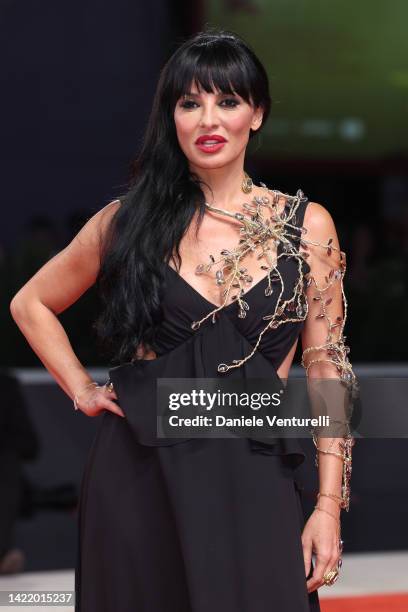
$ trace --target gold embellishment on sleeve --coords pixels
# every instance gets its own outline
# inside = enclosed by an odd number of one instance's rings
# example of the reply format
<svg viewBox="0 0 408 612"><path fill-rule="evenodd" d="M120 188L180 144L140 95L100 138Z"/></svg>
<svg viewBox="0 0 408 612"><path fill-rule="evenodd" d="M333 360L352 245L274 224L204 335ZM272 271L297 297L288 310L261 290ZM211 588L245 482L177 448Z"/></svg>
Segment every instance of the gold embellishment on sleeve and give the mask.
<svg viewBox="0 0 408 612"><path fill-rule="evenodd" d="M327 362L335 364L341 379L345 382L351 384L355 381L355 376L347 356L350 350L348 346L344 342L346 338L343 334L347 313L348 306L343 285L343 280L346 269L346 256L344 252L339 251L341 260L340 269L330 271L329 275L325 277L326 284L319 287L314 277L310 276L308 280L307 287L313 285L317 294L312 299L320 303L320 311L316 319L326 319L328 329L326 343L322 345L308 347L303 351L301 363L308 373L309 369L314 363L321 362ZM339 316L333 321L329 315L329 306L333 300L330 296L327 300L324 295L333 285L338 280L340 284L344 314L343 318ZM324 350L330 358L312 358L306 365L305 358L309 353L321 351ZM328 256L330 256L333 250L338 250L331 244L333 239L329 239L327 245L320 245L327 249ZM339 327L338 339L334 342L333 338L333 331Z"/></svg>
<svg viewBox="0 0 408 612"><path fill-rule="evenodd" d="M348 357L350 350L345 343L346 337L343 333L347 315L348 306L344 290L343 281L346 270L346 257L345 253L334 247L330 238L326 245L320 245L326 247L326 252L329 258L334 250L340 252L340 269L331 269L329 274L325 278L324 286L319 286L313 276L309 277L307 287L313 287L315 293L312 299L320 304L320 310L315 319L325 320L327 327L327 336L324 344L307 347L302 354L301 364L306 370L307 376L312 365L323 362L335 365L340 380L346 388L347 402L351 404L358 395L359 389L358 382ZM352 448L355 443L348 426L349 420L341 422L347 426L347 430L338 444L339 452L331 450L334 442L337 438L332 438L329 447L325 449L320 448L318 438L314 429L312 430L313 440L316 449L315 466L319 468L319 453L331 454L340 458L343 462L342 485L342 497L341 508L349 511L350 497L350 484L352 468ZM337 281L340 285L342 300L342 305L344 313L343 317L338 316L332 319L330 315L330 306L333 298L325 296ZM322 352L323 356L314 357Z"/></svg>

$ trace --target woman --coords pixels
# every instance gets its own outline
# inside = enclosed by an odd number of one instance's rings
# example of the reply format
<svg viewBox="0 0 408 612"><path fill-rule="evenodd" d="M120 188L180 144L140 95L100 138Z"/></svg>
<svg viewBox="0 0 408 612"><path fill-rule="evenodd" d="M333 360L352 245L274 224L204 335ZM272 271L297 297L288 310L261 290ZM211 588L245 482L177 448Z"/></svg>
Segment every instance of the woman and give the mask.
<svg viewBox="0 0 408 612"><path fill-rule="evenodd" d="M346 264L331 216L322 205L308 201L300 190L293 196L253 184L243 168L247 143L266 121L271 105L265 68L244 42L232 33L210 31L197 34L177 50L163 69L133 183L128 192L93 216L68 246L44 266L12 299L12 315L41 361L81 411L90 416L104 413L82 478L76 582L76 610L84 612L148 611L299 612L319 609L317 589L336 580L341 562L340 510L348 509L352 438L347 436L331 439L314 437L320 485L318 504L304 526L299 485L294 470L306 457L297 439L165 439L156 436L155 382L159 378L202 377L286 379L301 335L303 350L302 361L309 378L336 378L349 388L354 379L343 336L346 303L341 286ZM109 384L98 386L78 360L57 317L97 281L104 305L96 325L101 339L113 357Z"/></svg>

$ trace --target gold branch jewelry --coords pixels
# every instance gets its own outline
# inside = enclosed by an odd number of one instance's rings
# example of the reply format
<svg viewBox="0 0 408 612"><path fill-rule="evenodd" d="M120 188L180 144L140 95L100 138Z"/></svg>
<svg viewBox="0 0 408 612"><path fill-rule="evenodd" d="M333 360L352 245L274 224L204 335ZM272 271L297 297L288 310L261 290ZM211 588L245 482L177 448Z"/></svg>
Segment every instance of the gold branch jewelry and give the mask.
<svg viewBox="0 0 408 612"><path fill-rule="evenodd" d="M246 172L244 172L244 178L242 184L242 189L243 193L247 194L251 193L251 192L253 188L253 182L252 180Z"/></svg>
<svg viewBox="0 0 408 612"><path fill-rule="evenodd" d="M197 265L195 272L199 274L210 271L213 266L221 262L221 267L215 274L216 285L225 285L226 289L222 293L223 303L212 310L200 320L191 324L192 329L197 330L209 317L215 323L217 313L225 307L232 289L236 289L231 299L236 300L239 308L238 317L245 318L250 306L244 298L245 286L253 282L253 277L248 274L247 268L242 267L241 261L249 252L256 252L258 261L263 258L267 261L259 267L267 272L265 277L267 284L264 295L271 296L275 291L279 293L277 302L273 313L262 318L268 322L261 332L253 349L244 359L233 360L232 364L219 364L218 371L224 373L233 368L240 367L256 352L264 334L269 329L274 329L285 323L303 321L307 313L307 304L304 292L304 272L305 257L297 251L290 239L300 240L300 234L305 233L307 229L297 227L295 214L304 195L300 189L295 196L284 195L287 200L286 210L279 215L277 205L283 192L269 190L262 184L266 192L263 197L255 196L250 204L245 202L242 207L246 213L228 211L205 203L208 209L237 220L241 223L239 244L235 249L230 250L224 249L220 251L221 258L217 260L210 254L210 263ZM293 257L297 260L298 276L293 295L289 299L281 301L285 286L278 266L279 260L284 257ZM277 254L276 260L272 257L272 253L276 248ZM271 214L265 219L264 209ZM283 247L283 252L278 254L278 246Z"/></svg>
<svg viewBox="0 0 408 612"><path fill-rule="evenodd" d="M260 332L253 348L245 357L217 365L218 372L225 373L234 368L240 367L256 353L266 332L287 323L305 321L309 313L309 287L315 291L311 301L320 303L320 311L315 318L326 322L327 330L326 340L322 345L305 347L300 364L305 368L307 377L312 365L322 361L336 365L338 378L352 398L358 397L358 383L348 358L349 348L345 343L344 328L347 315L347 303L342 281L346 270L346 254L333 244L333 238L329 237L326 244L306 239L307 228L298 225L296 216L301 203L307 200L300 188L293 197L260 184L265 191L263 196L254 196L252 200L242 205L243 212L231 212L206 203L206 207L212 211L239 221L239 241L235 248L221 250L219 260L211 254L209 263L200 263L195 269L196 274L209 273L215 265L221 264L215 273L216 286L225 287L222 292L223 304L215 307L201 319L191 323L191 328L196 331L209 317L215 325L218 313L226 306L231 293L231 300L236 301L238 318L245 318L250 306L245 298L246 288L254 280L242 262L247 254L255 253L257 260L265 260L259 267L266 272L265 296L278 296L272 313L262 317L266 324ZM338 452L330 450L336 438L333 438L328 449L319 448L317 434L312 430L314 444L316 448L315 465L319 465L319 453L333 454L343 461L341 509L349 510L350 486L352 455L351 450L355 442L349 431L342 438ZM322 287L317 283L307 262L312 246L322 249L329 259L336 250L340 257L340 266L331 269ZM291 296L285 298L285 283L279 267L282 258L291 258L296 262L297 276ZM332 318L331 311L332 298L325 295L335 283L339 283L344 315ZM280 213L277 207L283 197L285 202L284 210ZM313 356L306 364L306 357ZM315 358L316 353L324 354Z"/></svg>
<svg viewBox="0 0 408 612"><path fill-rule="evenodd" d="M313 431L313 441L317 451L315 457L315 465L317 469L319 465L318 453L331 454L338 457L343 461L342 484L342 497L341 508L347 511L349 510L350 496L350 484L352 468L352 448L355 443L355 439L349 433L343 438L343 442L339 442L339 446L342 452L340 453L319 448L316 434Z"/></svg>

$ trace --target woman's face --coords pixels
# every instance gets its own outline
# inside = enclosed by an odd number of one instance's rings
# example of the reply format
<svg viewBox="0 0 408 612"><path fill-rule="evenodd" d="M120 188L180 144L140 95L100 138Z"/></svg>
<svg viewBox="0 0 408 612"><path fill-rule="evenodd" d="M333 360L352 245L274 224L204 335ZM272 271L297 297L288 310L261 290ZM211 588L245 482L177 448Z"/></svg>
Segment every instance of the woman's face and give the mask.
<svg viewBox="0 0 408 612"><path fill-rule="evenodd" d="M249 137L250 129L257 130L262 122L262 109L255 108L243 100L240 96L218 93L207 93L193 85L189 93L178 100L174 112L174 117L179 145L189 161L191 167L206 169L219 168L232 162L241 156L244 158L245 152Z"/></svg>

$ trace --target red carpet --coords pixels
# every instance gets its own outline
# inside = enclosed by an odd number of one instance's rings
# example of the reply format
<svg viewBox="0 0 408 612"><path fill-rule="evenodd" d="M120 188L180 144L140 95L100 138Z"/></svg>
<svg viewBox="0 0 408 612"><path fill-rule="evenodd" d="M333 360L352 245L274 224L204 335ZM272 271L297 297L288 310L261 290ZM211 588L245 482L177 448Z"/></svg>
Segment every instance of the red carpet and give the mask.
<svg viewBox="0 0 408 612"><path fill-rule="evenodd" d="M321 612L408 612L408 592L406 593L363 596L344 597L325 599L320 599Z"/></svg>

